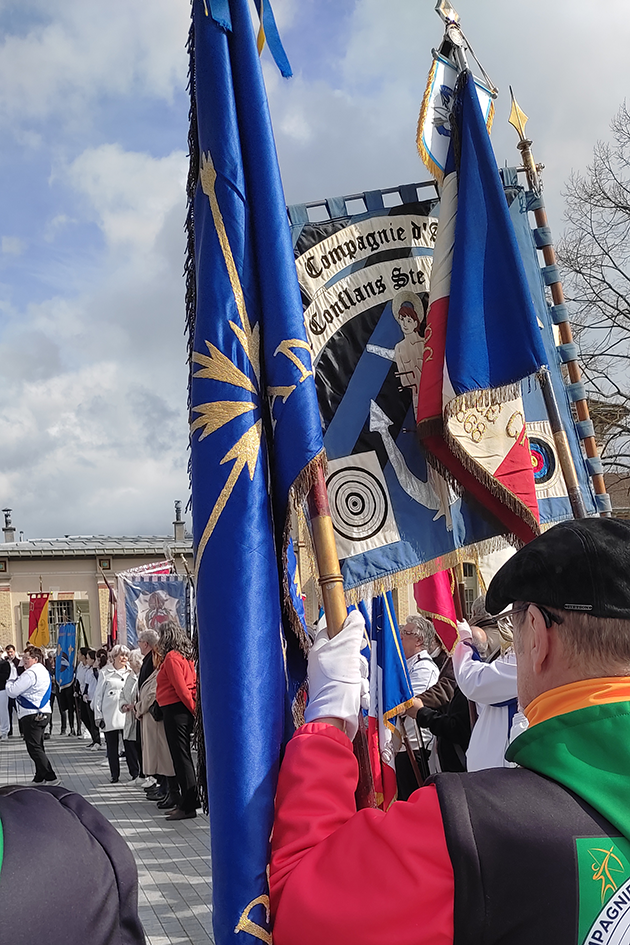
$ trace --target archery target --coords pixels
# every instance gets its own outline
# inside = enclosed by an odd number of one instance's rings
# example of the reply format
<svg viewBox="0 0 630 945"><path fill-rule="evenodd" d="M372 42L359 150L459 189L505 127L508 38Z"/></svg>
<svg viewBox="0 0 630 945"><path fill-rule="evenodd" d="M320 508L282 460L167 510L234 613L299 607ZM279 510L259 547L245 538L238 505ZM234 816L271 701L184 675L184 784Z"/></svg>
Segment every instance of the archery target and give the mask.
<svg viewBox="0 0 630 945"><path fill-rule="evenodd" d="M556 460L553 451L546 442L539 437L532 436L529 439L535 483L537 486L545 484L550 481L554 474L556 469Z"/></svg>
<svg viewBox="0 0 630 945"><path fill-rule="evenodd" d="M550 425L547 421L527 422L526 427L530 448L537 498L541 499L567 496L566 487L560 469Z"/></svg>
<svg viewBox="0 0 630 945"><path fill-rule="evenodd" d="M400 540L393 516L387 485L375 452L369 452L330 461L327 482L328 496L339 558L343 559Z"/></svg>

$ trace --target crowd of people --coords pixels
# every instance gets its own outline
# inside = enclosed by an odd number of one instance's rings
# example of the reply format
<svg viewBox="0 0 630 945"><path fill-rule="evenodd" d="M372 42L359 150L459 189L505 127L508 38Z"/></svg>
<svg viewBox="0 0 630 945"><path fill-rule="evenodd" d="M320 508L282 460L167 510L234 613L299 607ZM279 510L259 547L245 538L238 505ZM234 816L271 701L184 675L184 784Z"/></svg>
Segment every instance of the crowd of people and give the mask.
<svg viewBox="0 0 630 945"><path fill-rule="evenodd" d="M121 757L125 761L130 783L144 789L148 800L156 803L169 820L195 818L199 804L191 745L197 688L192 643L185 631L173 619L161 623L159 631L142 628L138 634L138 648L131 650L122 643L96 650L86 647L80 648L73 679L68 685L60 686L55 664L57 654L29 644L20 657L10 643L0 659L0 741L15 736L13 721L17 717L17 727L35 767L33 783L55 786L61 783L46 753L45 743L52 731L54 702L58 707L61 722L60 734L90 739L86 749L93 752L105 750L106 758L101 764L109 770L110 784L121 782Z"/></svg>
<svg viewBox="0 0 630 945"><path fill-rule="evenodd" d="M435 773L405 801L392 803L387 811L355 808L359 768L352 746L363 692L362 656L365 628L361 613L352 611L335 639L320 639L310 651L307 720L288 744L279 773L270 867L270 911L275 944L410 942L429 945L470 942L565 945L630 942L627 845L630 834L627 799L630 738L630 522L608 518L588 518L558 524L523 547L498 571L469 623L459 624L459 640L452 657L453 697L434 714L426 704L434 689L433 642L423 620L409 619L401 632L412 680L422 672L425 688L405 714L415 711L422 731L437 731L434 721L458 715L463 726L466 703L473 703L476 717L469 742L460 732L449 757L461 770ZM437 734L438 743L452 733L448 725ZM421 737L416 752L430 751ZM451 764L437 746L439 761Z"/></svg>

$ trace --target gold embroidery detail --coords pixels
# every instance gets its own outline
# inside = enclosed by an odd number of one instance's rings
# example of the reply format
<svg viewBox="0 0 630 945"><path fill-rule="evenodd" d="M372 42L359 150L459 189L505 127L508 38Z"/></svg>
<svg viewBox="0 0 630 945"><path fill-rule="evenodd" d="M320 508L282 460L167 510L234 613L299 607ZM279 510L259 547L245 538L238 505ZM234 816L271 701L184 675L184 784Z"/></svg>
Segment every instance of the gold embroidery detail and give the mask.
<svg viewBox="0 0 630 945"><path fill-rule="evenodd" d="M521 433L525 423L524 415L521 411L517 411L511 415L506 426L506 434L511 438L517 440Z"/></svg>
<svg viewBox="0 0 630 945"><path fill-rule="evenodd" d="M607 892L617 892L618 885L611 875L613 872L618 873L624 873L625 870L623 862L613 853L614 846L607 850L595 848L588 851L594 861L592 865L593 875L593 880L602 883L601 896L601 903L604 904ZM597 861L601 859L593 854L602 854L601 862ZM611 860L618 865L614 865Z"/></svg>
<svg viewBox="0 0 630 945"><path fill-rule="evenodd" d="M308 370L303 363L297 356L292 349L297 348L303 349L310 353L311 349L308 343L299 339L290 339L281 341L273 355L276 356L280 353L284 354L297 367L301 375L300 384L308 377L313 375L312 370Z"/></svg>
<svg viewBox="0 0 630 945"><path fill-rule="evenodd" d="M228 383L246 390L252 393L257 393L256 388L250 379L242 372L221 352L212 344L206 341L210 356L204 355L193 351L192 359L194 363L203 365L202 369L194 373L193 377L205 378Z"/></svg>
<svg viewBox="0 0 630 945"><path fill-rule="evenodd" d="M228 323L238 337L258 379L260 375L259 362L259 326L257 325L252 329L246 309L245 301L237 269L228 238L215 190L215 184L217 175L210 153L206 152L202 156L200 172L200 178L203 191L208 197L214 222L227 270L241 324L240 328L232 322Z"/></svg>
<svg viewBox="0 0 630 945"><path fill-rule="evenodd" d="M269 922L270 916L270 908L269 897L266 895L261 895L252 901L243 912L235 929L235 933L243 931L264 942L268 945L272 945L272 937L270 932L250 920L249 915L254 906L259 905L263 905L265 909L267 922Z"/></svg>
<svg viewBox="0 0 630 945"><path fill-rule="evenodd" d="M201 414L191 425L191 432L204 428L199 438L201 440L221 427L236 417L257 409L257 405L250 402L228 401L218 401L211 403L203 404L192 408L192 412Z"/></svg>
<svg viewBox="0 0 630 945"><path fill-rule="evenodd" d="M281 397L284 404L292 392L297 388L294 384L290 386L268 386L267 391L268 395L273 403L277 397Z"/></svg>
<svg viewBox="0 0 630 945"><path fill-rule="evenodd" d="M221 514L230 496L242 470L247 464L250 480L253 480L260 448L262 428L262 420L258 420L255 424L250 427L223 458L221 464L234 460L234 465L210 515L198 547L195 564L195 578L197 575L204 551Z"/></svg>

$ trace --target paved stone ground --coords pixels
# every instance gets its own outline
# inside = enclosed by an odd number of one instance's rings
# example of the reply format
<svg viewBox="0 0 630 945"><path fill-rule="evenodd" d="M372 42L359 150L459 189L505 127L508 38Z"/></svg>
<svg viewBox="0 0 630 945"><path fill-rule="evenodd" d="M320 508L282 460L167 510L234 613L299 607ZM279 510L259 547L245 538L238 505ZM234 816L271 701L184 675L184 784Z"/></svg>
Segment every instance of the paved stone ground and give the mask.
<svg viewBox="0 0 630 945"><path fill-rule="evenodd" d="M210 865L208 819L202 814L191 820L168 823L155 804L146 800L143 789L124 783L130 777L121 758L121 783L114 785L109 783L109 769L100 765L105 758L105 751L86 752L87 739L54 734L46 743L46 750L57 775L62 778L63 785L83 795L118 829L134 853L139 872L139 909L149 945L206 945L213 942L211 930L211 901L212 885ZM33 779L34 769L21 738L16 736L14 727L14 737L0 743L0 784L28 783ZM59 733L59 717L55 712L54 731Z"/></svg>

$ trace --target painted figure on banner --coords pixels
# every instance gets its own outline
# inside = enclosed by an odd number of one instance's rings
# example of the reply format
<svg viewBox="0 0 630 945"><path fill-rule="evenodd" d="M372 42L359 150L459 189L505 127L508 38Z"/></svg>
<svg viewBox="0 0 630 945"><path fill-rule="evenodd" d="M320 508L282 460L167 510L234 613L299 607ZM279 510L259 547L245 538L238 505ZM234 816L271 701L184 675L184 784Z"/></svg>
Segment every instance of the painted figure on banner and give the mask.
<svg viewBox="0 0 630 945"><path fill-rule="evenodd" d="M424 350L424 334L426 323L426 309L428 301L428 293L416 294L409 291L400 291L392 300L392 313L403 333L403 339L397 343L393 349L388 349L375 345L368 344L367 349L370 353L383 357L395 362L397 366L397 375L401 388L410 388L412 392L414 411L417 415L418 397Z"/></svg>
<svg viewBox="0 0 630 945"><path fill-rule="evenodd" d="M403 338L390 350L377 345L368 344L366 350L370 353L395 362L397 367L396 375L400 391L410 389L412 397L413 417L417 416L419 390L424 355L428 293L417 294L404 289L395 295L391 303L392 313L403 334ZM413 476L389 433L391 421L373 400L370 406L370 430L381 434L387 453L399 483L410 498L427 508L436 511L433 522L444 516L447 530L451 531L453 526L450 508L459 498L442 476L432 466L427 466L427 481L423 481Z"/></svg>

